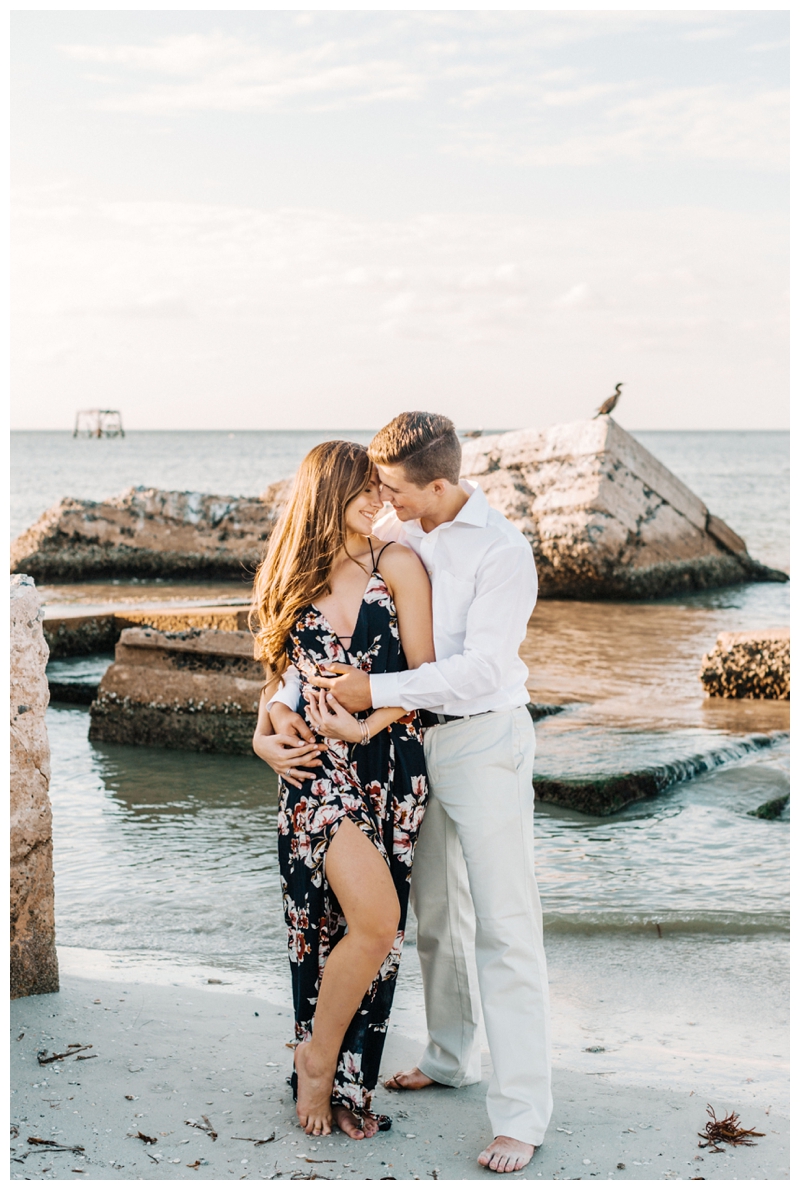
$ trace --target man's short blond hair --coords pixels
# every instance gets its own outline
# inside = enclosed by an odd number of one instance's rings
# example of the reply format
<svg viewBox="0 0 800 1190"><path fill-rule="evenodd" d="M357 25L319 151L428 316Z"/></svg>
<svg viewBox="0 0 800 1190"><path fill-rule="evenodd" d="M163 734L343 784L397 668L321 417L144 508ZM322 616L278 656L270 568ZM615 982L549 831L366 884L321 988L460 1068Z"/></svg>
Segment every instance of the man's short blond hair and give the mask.
<svg viewBox="0 0 800 1190"><path fill-rule="evenodd" d="M443 415L414 411L401 413L375 435L368 448L369 457L379 466L401 464L409 481L419 487L424 487L435 480L443 478L454 484L459 483L461 463L461 445L453 422Z"/></svg>

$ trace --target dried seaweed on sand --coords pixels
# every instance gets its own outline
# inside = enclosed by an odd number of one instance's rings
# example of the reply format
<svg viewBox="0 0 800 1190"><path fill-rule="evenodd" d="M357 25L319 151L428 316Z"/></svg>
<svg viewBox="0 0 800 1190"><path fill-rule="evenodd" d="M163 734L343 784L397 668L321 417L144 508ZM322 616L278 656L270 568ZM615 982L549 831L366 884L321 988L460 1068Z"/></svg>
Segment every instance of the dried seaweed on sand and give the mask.
<svg viewBox="0 0 800 1190"><path fill-rule="evenodd" d="M701 1137L700 1148L709 1148L713 1152L721 1152L720 1144L725 1143L735 1146L742 1145L753 1146L755 1142L754 1137L762 1137L766 1134L750 1129L744 1129L740 1127L740 1117L733 1112L721 1119L717 1119L716 1114L711 1105L707 1105L707 1112L710 1118L703 1132L697 1133Z"/></svg>

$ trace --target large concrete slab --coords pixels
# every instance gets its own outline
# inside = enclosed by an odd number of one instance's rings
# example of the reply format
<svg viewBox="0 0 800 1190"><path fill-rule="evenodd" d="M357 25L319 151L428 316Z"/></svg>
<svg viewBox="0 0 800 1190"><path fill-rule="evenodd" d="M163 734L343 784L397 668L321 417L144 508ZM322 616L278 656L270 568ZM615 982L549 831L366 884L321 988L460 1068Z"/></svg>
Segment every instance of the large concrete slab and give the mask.
<svg viewBox="0 0 800 1190"><path fill-rule="evenodd" d="M536 558L542 597L609 599L653 598L676 592L724 586L749 581L786 581L786 574L765 567L750 557L743 540L708 509L694 493L609 416L537 430L530 429L484 437L465 445L462 472L484 489L491 505L510 519L530 541Z"/></svg>
<svg viewBox="0 0 800 1190"><path fill-rule="evenodd" d="M251 741L256 722L259 698L264 679L263 667L253 659L253 642L250 632L194 628L176 632L134 627L123 630L116 648L114 663L106 670L91 708L90 739L112 742L213 752L252 753Z"/></svg>

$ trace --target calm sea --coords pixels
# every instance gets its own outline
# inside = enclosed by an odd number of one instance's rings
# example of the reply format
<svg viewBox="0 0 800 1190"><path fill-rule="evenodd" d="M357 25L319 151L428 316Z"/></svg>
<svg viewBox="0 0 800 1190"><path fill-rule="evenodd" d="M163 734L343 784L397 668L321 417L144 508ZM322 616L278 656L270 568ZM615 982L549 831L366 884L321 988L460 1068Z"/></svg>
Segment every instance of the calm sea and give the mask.
<svg viewBox="0 0 800 1190"><path fill-rule="evenodd" d="M565 1053L586 1026L576 1006L573 1033L567 1008L600 970L613 1001L649 972L652 986L636 1009L639 1033L660 1027L657 1010L673 977L684 984L690 1022L716 1010L728 972L735 971L739 999L725 1000L727 1025L761 1008L765 973L775 1002L743 1043L749 1061L780 1050L788 918L788 815L770 822L749 815L758 805L788 792L787 704L711 703L703 698L697 675L701 657L722 630L788 625L788 585L759 584L647 604L539 603L524 646L533 701L571 701L571 711L537 723L538 766L548 773L642 764L727 746L730 759L701 777L602 820L539 803L536 822L539 874L555 990L562 1014L555 1036ZM87 711L58 704L49 709L55 849L57 932L64 957L78 969L200 981L210 976L285 999L289 987L275 843L276 780L258 760L89 743ZM16 433L12 445L12 532L17 533L63 495L100 499L133 484L250 495L292 472L311 444L332 436L369 440L369 432L253 433L131 433L122 441L73 440L67 433ZM780 433L647 433L637 437L746 540L752 554L772 566L789 568L788 436ZM398 1015L407 1028L422 1027L421 987L412 934L399 988ZM640 1040L641 1078L654 1078L666 1051ZM737 752L738 741L754 732L775 735L776 745L756 753ZM110 658L96 657L55 664L100 674ZM104 595L95 583L90 599Z"/></svg>

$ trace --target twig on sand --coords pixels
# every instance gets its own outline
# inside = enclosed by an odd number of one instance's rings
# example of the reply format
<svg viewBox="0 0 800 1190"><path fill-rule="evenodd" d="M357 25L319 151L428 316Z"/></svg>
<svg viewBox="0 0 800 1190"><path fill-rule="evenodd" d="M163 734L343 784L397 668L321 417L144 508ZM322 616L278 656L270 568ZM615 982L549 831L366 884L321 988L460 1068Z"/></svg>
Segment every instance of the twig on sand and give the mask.
<svg viewBox="0 0 800 1190"><path fill-rule="evenodd" d="M47 1056L47 1049L37 1052L37 1060L40 1065L44 1065L68 1058L78 1054L82 1050L93 1048L92 1044L84 1045L71 1044L65 1052Z"/></svg>
<svg viewBox="0 0 800 1190"><path fill-rule="evenodd" d="M27 1143L36 1146L47 1146L49 1151L55 1151L84 1152L84 1146L77 1145L75 1146L69 1146L56 1141L39 1138L39 1137L32 1136L27 1138Z"/></svg>
<svg viewBox="0 0 800 1190"><path fill-rule="evenodd" d="M206 1132L210 1136L213 1141L216 1141L218 1134L214 1129L206 1115L202 1115L201 1118L204 1122L202 1124L195 1120L189 1119L185 1120L185 1124Z"/></svg>
<svg viewBox="0 0 800 1190"><path fill-rule="evenodd" d="M142 1140L144 1143L153 1145L157 1143L157 1138L148 1136L139 1130L135 1133L128 1134L133 1138Z"/></svg>
<svg viewBox="0 0 800 1190"><path fill-rule="evenodd" d="M275 1140L275 1133L274 1130L268 1138L256 1138L232 1137L231 1139L251 1142L258 1146L269 1143Z"/></svg>
<svg viewBox="0 0 800 1190"><path fill-rule="evenodd" d="M710 1117L703 1132L697 1133L701 1138L698 1148L710 1148L710 1152L722 1152L720 1144L725 1143L735 1146L742 1145L751 1146L755 1145L754 1137L762 1137L766 1134L750 1129L744 1129L740 1127L738 1114L732 1112L727 1116L721 1119L717 1119L715 1112L711 1105L707 1105L707 1112Z"/></svg>

